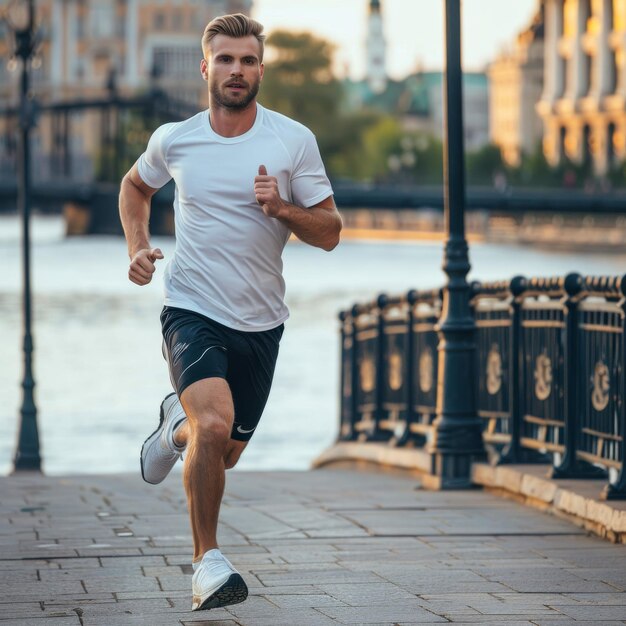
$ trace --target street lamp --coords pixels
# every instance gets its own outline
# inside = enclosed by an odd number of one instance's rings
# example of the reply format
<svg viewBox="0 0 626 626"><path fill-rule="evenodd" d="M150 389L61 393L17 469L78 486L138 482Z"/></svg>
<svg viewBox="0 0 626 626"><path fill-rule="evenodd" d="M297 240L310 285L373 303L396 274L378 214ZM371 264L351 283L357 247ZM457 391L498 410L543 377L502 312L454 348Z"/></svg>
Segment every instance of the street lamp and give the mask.
<svg viewBox="0 0 626 626"><path fill-rule="evenodd" d="M445 0L446 42L446 60L445 93L446 139L444 147L444 187L446 240L443 269L449 280L444 288L443 309L439 325L439 363L436 418L433 424L433 436L429 443L431 458L431 472L427 480L436 488L466 488L471 486L471 460L484 455L481 426L476 410L475 385L475 325L470 308L470 288L466 278L470 268L464 222L465 202L465 186L461 48L461 0Z"/></svg>
<svg viewBox="0 0 626 626"><path fill-rule="evenodd" d="M34 104L29 92L29 66L35 52L36 42L34 23L34 0L11 0L6 8L2 17L13 34L15 42L15 58L21 60L19 112L19 129L20 133L18 166L19 170L17 204L22 220L23 282L23 341L24 367L22 387L23 391L20 425L17 448L14 460L14 471L31 470L41 471L41 462L37 421L37 413L33 393L35 384L32 371L33 340L31 330L32 311L31 302L30 235L30 154L29 139L30 131L34 124Z"/></svg>

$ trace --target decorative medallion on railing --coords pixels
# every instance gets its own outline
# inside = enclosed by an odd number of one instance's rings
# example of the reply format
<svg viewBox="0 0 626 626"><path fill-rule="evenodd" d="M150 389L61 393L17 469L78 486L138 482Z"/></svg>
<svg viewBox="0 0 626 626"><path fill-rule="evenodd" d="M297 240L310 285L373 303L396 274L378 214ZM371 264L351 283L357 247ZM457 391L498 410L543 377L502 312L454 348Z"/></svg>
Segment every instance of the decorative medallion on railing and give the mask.
<svg viewBox="0 0 626 626"><path fill-rule="evenodd" d="M391 390L396 391L402 387L403 381L402 371L403 363L403 357L401 353L397 351L390 353L389 360L389 386Z"/></svg>
<svg viewBox="0 0 626 626"><path fill-rule="evenodd" d="M593 379L593 388L591 398L592 404L594 409L599 412L604 410L608 406L610 395L609 396L610 386L610 375L608 366L601 360L595 364Z"/></svg>
<svg viewBox="0 0 626 626"><path fill-rule="evenodd" d="M502 360L498 344L493 344L487 357L486 378L486 386L487 390L490 395L496 395L500 391L502 384Z"/></svg>
<svg viewBox="0 0 626 626"><path fill-rule="evenodd" d="M535 394L538 399L542 401L546 400L550 395L552 387L553 376L552 371L552 362L547 354L546 350L536 358L536 364L534 373L535 381Z"/></svg>
<svg viewBox="0 0 626 626"><path fill-rule="evenodd" d="M426 347L419 357L419 384L422 392L427 393L432 389L434 378L434 361L432 352L430 348Z"/></svg>
<svg viewBox="0 0 626 626"><path fill-rule="evenodd" d="M368 356L361 361L360 372L361 389L365 392L368 393L374 390L375 386L376 369L374 361L372 357Z"/></svg>

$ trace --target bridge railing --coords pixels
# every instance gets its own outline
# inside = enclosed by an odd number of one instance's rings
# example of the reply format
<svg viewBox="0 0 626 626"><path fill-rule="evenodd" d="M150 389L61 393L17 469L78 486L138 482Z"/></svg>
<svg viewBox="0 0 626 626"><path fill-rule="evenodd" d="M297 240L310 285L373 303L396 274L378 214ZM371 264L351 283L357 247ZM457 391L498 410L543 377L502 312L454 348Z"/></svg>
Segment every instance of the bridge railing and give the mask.
<svg viewBox="0 0 626 626"><path fill-rule="evenodd" d="M158 91L127 97L114 93L105 98L43 103L36 106L36 124L32 132L32 174L34 184L68 181L75 183L108 182L117 184L139 155L144 151L150 135L160 124L183 119L197 113L197 107L173 99L164 92ZM18 111L14 108L0 109L0 182L14 180L17 164Z"/></svg>
<svg viewBox="0 0 626 626"><path fill-rule="evenodd" d="M601 465L608 470L609 482L606 492L608 498L626 493L626 474L624 467L626 426L624 405L626 388L624 367L625 359L626 276L581 279L576 286L581 289L573 296L579 298L574 329L579 366L575 383L575 406L578 425L576 447L577 461Z"/></svg>
<svg viewBox="0 0 626 626"><path fill-rule="evenodd" d="M508 281L472 284L472 309L476 324L476 381L477 413L484 421L483 438L492 463L551 463L554 478L609 478L603 497L626 498L626 474L624 470L626 419L624 370L626 350L626 277L584 277L571 273L563 277L526 279L520 276ZM441 312L440 291L421 292L411 291L399 297L380 295L375 301L354 306L340 314L342 333L341 440L382 441L394 446L426 444L435 414L437 379L437 322Z"/></svg>
<svg viewBox="0 0 626 626"><path fill-rule="evenodd" d="M391 444L402 445L410 438L423 444L435 412L437 340L434 327L439 314L441 302L439 291L419 292L413 290L404 295L392 298L382 293L374 302L353 305L352 309L340 313L342 349L341 376L341 417L340 436L341 440L387 441Z"/></svg>

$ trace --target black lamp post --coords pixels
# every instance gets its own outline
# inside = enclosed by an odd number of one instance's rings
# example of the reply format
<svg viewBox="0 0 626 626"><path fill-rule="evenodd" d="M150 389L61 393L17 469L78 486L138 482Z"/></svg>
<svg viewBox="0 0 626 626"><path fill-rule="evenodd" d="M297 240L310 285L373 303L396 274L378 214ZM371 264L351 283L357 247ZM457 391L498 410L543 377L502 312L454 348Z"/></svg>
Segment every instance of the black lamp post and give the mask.
<svg viewBox="0 0 626 626"><path fill-rule="evenodd" d="M29 92L29 65L34 55L36 44L34 21L34 0L12 0L7 7L4 17L14 35L15 41L15 55L21 62L19 114L19 125L20 137L19 146L18 209L22 218L23 284L23 321L24 327L23 348L24 356L23 395L18 443L14 461L14 470L41 470L41 462L37 421L37 412L33 394L35 384L32 371L33 342L31 328L32 313L31 298L30 237L30 154L29 139L30 131L34 124L34 104Z"/></svg>
<svg viewBox="0 0 626 626"><path fill-rule="evenodd" d="M445 212L446 241L443 268L448 278L444 291L442 316L439 325L439 363L436 418L433 424L433 435L428 448L432 456L431 474L425 483L438 488L465 488L471 486L471 460L484 454L480 421L476 411L475 384L475 326L470 307L470 288L466 278L470 268L464 223L465 201L465 185L461 47L461 0L445 0L446 39L445 116L446 139L444 148Z"/></svg>

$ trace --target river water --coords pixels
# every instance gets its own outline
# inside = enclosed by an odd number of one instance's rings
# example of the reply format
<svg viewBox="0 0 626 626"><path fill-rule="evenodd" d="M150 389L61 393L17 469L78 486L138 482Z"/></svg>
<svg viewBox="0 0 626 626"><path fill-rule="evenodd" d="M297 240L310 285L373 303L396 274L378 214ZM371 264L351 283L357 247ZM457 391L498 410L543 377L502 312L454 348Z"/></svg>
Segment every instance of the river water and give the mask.
<svg viewBox="0 0 626 626"><path fill-rule="evenodd" d="M60 217L36 217L33 221L33 273L36 400L44 471L50 475L139 471L139 452L142 442L157 427L159 402L170 389L166 365L161 357L160 321L162 262L151 285L140 289L127 280L126 242L116 237L65 238ZM287 301L292 313L284 334L272 392L261 423L240 462L240 469L305 469L336 437L338 421L338 377L339 349L337 312L357 301L371 300L378 292L399 293L412 288L433 288L443 284L441 243L346 241L330 254L296 242L289 243L284 254ZM0 223L0 336L2 349L0 363L0 474L10 472L16 443L22 377L21 250L19 222L16 216L1 216ZM484 280L506 279L515 274L554 276L572 271L588 274L620 274L626 272L626 255L555 251L482 243L471 246L472 277ZM173 238L156 238L152 241L170 258L174 243Z"/></svg>

